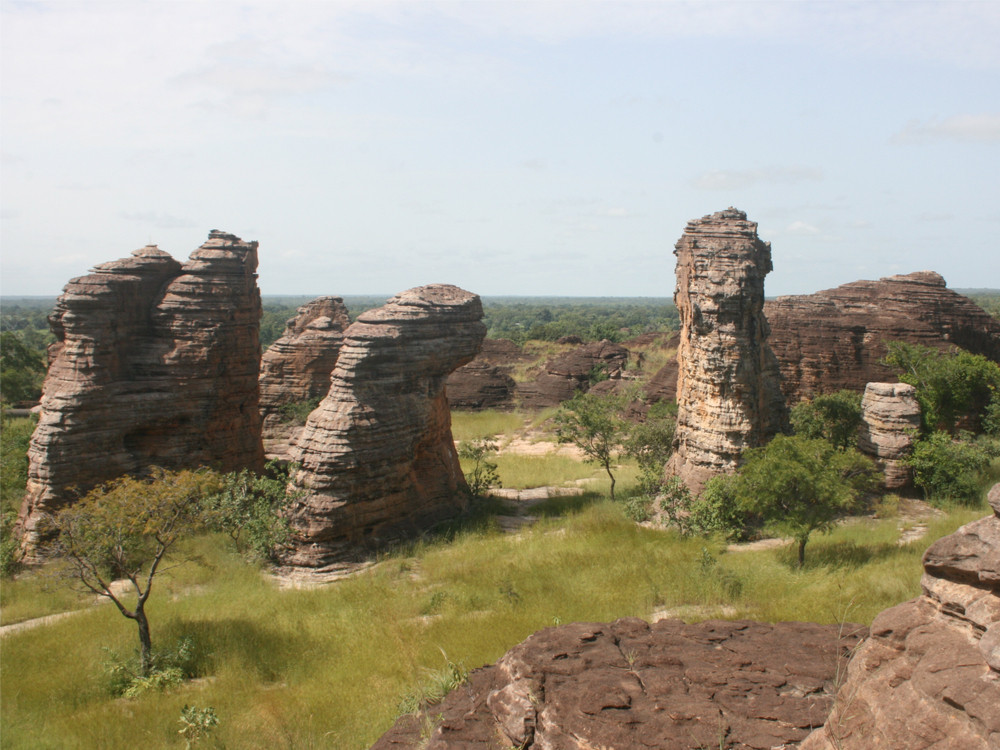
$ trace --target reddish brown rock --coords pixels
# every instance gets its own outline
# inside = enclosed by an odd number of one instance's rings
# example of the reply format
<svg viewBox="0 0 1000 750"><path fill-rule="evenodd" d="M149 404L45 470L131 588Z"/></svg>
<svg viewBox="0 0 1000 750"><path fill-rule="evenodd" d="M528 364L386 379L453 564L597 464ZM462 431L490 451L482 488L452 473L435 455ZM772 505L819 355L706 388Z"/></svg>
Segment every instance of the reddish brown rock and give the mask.
<svg viewBox="0 0 1000 750"><path fill-rule="evenodd" d="M604 380L617 380L621 378L628 362L629 352L625 347L606 340L581 345L546 362L544 371L533 381L518 384L518 394L525 408L543 408L557 405L572 397L578 392L588 392L595 383Z"/></svg>
<svg viewBox="0 0 1000 750"><path fill-rule="evenodd" d="M368 549L413 535L442 520L460 513L467 506L466 488L451 433L445 382L450 372L474 359L485 334L480 297L453 286L431 285L402 292L379 309L365 312L347 329L327 395L310 417L292 452L292 459L302 466L291 482L302 494L290 515L295 543L284 559L289 566L330 569Z"/></svg>
<svg viewBox="0 0 1000 750"><path fill-rule="evenodd" d="M651 625L633 618L607 624L579 623L539 631L511 650L494 665L473 672L468 683L455 690L425 717L405 716L373 746L373 750L425 748L429 750L524 748L579 750L598 748L754 748L795 747L829 712L838 668L865 631L858 625L846 629L805 623L705 622L690 625L668 619Z"/></svg>
<svg viewBox="0 0 1000 750"><path fill-rule="evenodd" d="M824 726L809 737L801 747L810 750L861 750L907 748L914 750L958 750L1000 747L1000 484L989 492L993 515L967 525L934 543L924 555L923 596L882 612L871 625L871 635L850 662L846 681L837 695L834 709Z"/></svg>
<svg viewBox="0 0 1000 750"><path fill-rule="evenodd" d="M790 404L809 397L842 389L862 390L866 383L892 380L897 374L882 364L887 342L898 340L943 349L954 345L1000 363L1000 323L967 298L948 289L944 280L938 273L924 271L874 280L864 280L808 295L779 297L765 304L764 310L772 330L770 344L780 362L783 390Z"/></svg>
<svg viewBox="0 0 1000 750"><path fill-rule="evenodd" d="M764 276L772 269L770 246L757 237L757 224L747 220L744 212L732 208L690 222L676 245L677 267L677 289L675 300L681 320L677 391L678 412L675 451L667 467L668 474L676 475L696 493L710 477L735 470L745 450L763 444L786 426L787 412L779 386L778 364L768 345L769 326L762 312L764 297Z"/></svg>
<svg viewBox="0 0 1000 750"><path fill-rule="evenodd" d="M350 323L342 298L328 296L318 298L299 308L296 315L287 321L283 335L269 347L262 357L259 380L261 413L264 443L268 458L287 458L290 439L302 429L282 413L282 407L320 400L329 390L331 373L335 365L346 328Z"/></svg>
<svg viewBox="0 0 1000 750"><path fill-rule="evenodd" d="M447 394L451 408L459 410L511 409L515 407L517 387L512 375L515 364L531 359L513 342L506 339L485 339L480 351L473 361L455 370L447 379Z"/></svg>
<svg viewBox="0 0 1000 750"><path fill-rule="evenodd" d="M921 423L921 413L914 386L903 383L867 383L862 401L862 423L859 429L858 447L864 453L874 458L884 474L884 486L888 489L897 489L907 485L911 478L911 471L905 460L909 455Z"/></svg>
<svg viewBox="0 0 1000 750"><path fill-rule="evenodd" d="M131 257L97 266L90 275L70 280L49 321L57 340L50 349L50 367L44 384L39 423L30 443L27 493L18 519L25 549L31 551L39 541L39 525L55 511L98 484L124 474L140 473L154 465L170 468L210 465L225 471L243 467L260 468L263 460L258 407L257 374L260 360L259 329L261 306L256 282L257 244L215 230L184 266L152 245L134 252Z"/></svg>

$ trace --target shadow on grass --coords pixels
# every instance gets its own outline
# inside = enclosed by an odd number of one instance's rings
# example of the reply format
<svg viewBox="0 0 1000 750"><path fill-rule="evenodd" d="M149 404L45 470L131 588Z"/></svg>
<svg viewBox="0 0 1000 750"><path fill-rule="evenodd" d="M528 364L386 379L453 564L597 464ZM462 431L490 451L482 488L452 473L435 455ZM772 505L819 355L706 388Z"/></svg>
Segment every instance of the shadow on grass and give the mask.
<svg viewBox="0 0 1000 750"><path fill-rule="evenodd" d="M604 500L605 496L597 492L590 491L579 495L574 495L551 497L532 506L528 512L532 515L544 518L556 518L576 514L597 502Z"/></svg>
<svg viewBox="0 0 1000 750"><path fill-rule="evenodd" d="M905 547L900 547L895 544L882 543L874 544L861 544L849 540L836 542L815 544L815 546L807 545L802 570L828 569L835 570L855 570L872 563L911 554ZM791 568L798 569L797 544L791 543L778 552L781 562Z"/></svg>
<svg viewBox="0 0 1000 750"><path fill-rule="evenodd" d="M251 621L229 617L216 619L193 621L175 620L166 625L157 636L161 643L172 643L183 637L191 638L194 650L193 659L197 676L204 676L216 672L222 664L234 662L247 671L253 672L263 682L273 682L279 679L288 666L300 659L302 654L309 653L312 645L309 638L295 632L264 627Z"/></svg>

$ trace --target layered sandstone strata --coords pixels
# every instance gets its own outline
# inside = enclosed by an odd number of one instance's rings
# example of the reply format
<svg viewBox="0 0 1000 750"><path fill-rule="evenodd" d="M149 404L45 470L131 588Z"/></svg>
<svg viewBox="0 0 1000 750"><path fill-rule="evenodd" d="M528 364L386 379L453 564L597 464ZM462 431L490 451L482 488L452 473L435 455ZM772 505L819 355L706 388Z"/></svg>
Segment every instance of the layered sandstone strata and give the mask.
<svg viewBox="0 0 1000 750"><path fill-rule="evenodd" d="M908 485L912 472L904 460L909 456L921 423L921 413L914 386L903 383L867 383L862 401L862 423L859 430L858 448L864 453L873 457L884 473L884 486L888 489L897 489Z"/></svg>
<svg viewBox="0 0 1000 750"><path fill-rule="evenodd" d="M468 681L422 715L405 715L373 746L372 750L462 750L504 748L660 748L670 750L719 747L756 749L794 748L828 715L837 672L865 632L862 626L710 621L692 624L666 619L650 625L638 619L623 619L609 624L577 623L541 630L510 650L494 665L473 671Z"/></svg>
<svg viewBox="0 0 1000 750"><path fill-rule="evenodd" d="M302 428L284 411L291 405L317 402L329 392L331 373L335 366L343 339L344 332L350 323L347 310L341 297L326 296L317 298L299 308L296 315L287 321L283 335L270 346L262 357L259 380L261 413L264 443L268 458L287 458L290 442Z"/></svg>
<svg viewBox="0 0 1000 750"><path fill-rule="evenodd" d="M347 329L327 395L310 417L290 456L301 466L291 483L300 494L290 514L295 543L284 559L288 565L313 568L331 567L362 549L375 547L412 535L462 511L467 506L466 487L452 438L445 383L450 372L474 359L485 335L480 297L451 285L428 285L403 292L378 309L365 312Z"/></svg>
<svg viewBox="0 0 1000 750"><path fill-rule="evenodd" d="M765 304L764 311L771 326L770 344L780 364L783 390L790 404L809 397L842 389L862 390L867 382L888 381L898 374L882 364L888 342L898 340L943 349L954 345L1000 363L1000 323L969 299L947 288L945 280L938 273L924 271L879 279L858 281L809 295L779 297Z"/></svg>
<svg viewBox="0 0 1000 750"><path fill-rule="evenodd" d="M153 245L135 251L131 257L97 266L91 274L69 281L49 321L57 342L49 350L50 364L44 385L39 422L30 443L27 492L18 521L26 550L36 547L44 519L94 486L121 475L140 473L154 465L166 468L210 465L224 471L243 467L260 468L263 460L258 407L259 329L261 306L256 282L257 244L214 229L183 266Z"/></svg>
<svg viewBox="0 0 1000 750"><path fill-rule="evenodd" d="M967 525L931 545L924 556L923 595L879 614L872 624L870 637L851 660L846 680L837 695L833 711L823 727L811 735L802 745L804 750L872 750L906 748L913 750L958 750L1000 747L1000 485L995 485L989 495L993 515Z"/></svg>
<svg viewBox="0 0 1000 750"><path fill-rule="evenodd" d="M666 468L697 492L711 476L734 471L746 449L761 445L783 429L788 416L779 384L778 365L768 344L769 326L763 312L765 275L772 269L770 245L758 239L756 223L747 220L745 213L732 208L690 222L676 246L677 289L675 299L682 324L678 349L678 411L675 452Z"/></svg>

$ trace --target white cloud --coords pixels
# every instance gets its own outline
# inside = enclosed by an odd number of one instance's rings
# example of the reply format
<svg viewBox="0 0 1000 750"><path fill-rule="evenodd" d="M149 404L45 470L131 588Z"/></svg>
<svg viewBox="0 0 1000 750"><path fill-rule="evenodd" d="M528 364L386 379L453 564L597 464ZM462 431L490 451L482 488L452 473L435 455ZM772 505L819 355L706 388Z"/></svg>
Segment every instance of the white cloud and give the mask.
<svg viewBox="0 0 1000 750"><path fill-rule="evenodd" d="M181 229L194 228L199 227L197 223L189 219L181 218L168 214L152 211L146 211L144 212L122 212L118 215L123 219L146 224L157 228L168 229Z"/></svg>
<svg viewBox="0 0 1000 750"><path fill-rule="evenodd" d="M754 169L742 170L711 170L692 181L694 187L707 190L729 190L744 189L759 183L778 183L787 184L823 180L823 173L820 169L802 166L772 166Z"/></svg>
<svg viewBox="0 0 1000 750"><path fill-rule="evenodd" d="M794 235L817 235L821 233L821 230L816 226L800 220L792 223L785 230L787 234Z"/></svg>
<svg viewBox="0 0 1000 750"><path fill-rule="evenodd" d="M899 143L909 143L936 140L951 140L967 142L993 142L1000 141L1000 113L987 113L985 114L969 114L952 116L941 120L935 119L926 122L912 121L893 137L893 141Z"/></svg>

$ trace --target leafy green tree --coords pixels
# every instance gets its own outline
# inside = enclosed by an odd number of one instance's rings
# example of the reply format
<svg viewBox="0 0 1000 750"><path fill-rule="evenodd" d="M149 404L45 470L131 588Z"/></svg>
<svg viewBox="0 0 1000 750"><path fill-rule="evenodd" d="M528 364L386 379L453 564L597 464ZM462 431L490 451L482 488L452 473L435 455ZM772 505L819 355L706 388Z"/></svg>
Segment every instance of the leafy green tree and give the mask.
<svg viewBox="0 0 1000 750"><path fill-rule="evenodd" d="M975 505L980 499L986 471L990 463L990 454L984 447L966 439L955 439L943 432L936 431L915 443L907 462L913 468L914 484L923 490L925 498L935 503L950 500L969 505Z"/></svg>
<svg viewBox="0 0 1000 750"><path fill-rule="evenodd" d="M0 576L10 576L18 570L20 558L20 545L13 532L19 507L24 496L26 487L28 467L27 451L31 436L37 423L37 418L10 418L5 414L0 417Z"/></svg>
<svg viewBox="0 0 1000 750"><path fill-rule="evenodd" d="M874 486L875 468L871 461L854 450L839 450L826 440L793 436L777 435L768 445L746 451L744 464L736 476L733 488L741 510L760 517L768 527L797 540L799 566L803 565L805 548L812 533L829 531L837 518L853 508L862 493Z"/></svg>
<svg viewBox="0 0 1000 750"><path fill-rule="evenodd" d="M616 481L613 470L622 446L628 439L630 424L624 415L630 399L627 395L619 394L600 395L579 393L571 399L565 402L555 418L557 440L561 443L573 443L584 453L586 461L597 464L603 468L609 476L611 500L615 500L615 487Z"/></svg>
<svg viewBox="0 0 1000 750"><path fill-rule="evenodd" d="M956 348L949 352L943 352L923 346L901 342L890 342L885 360L888 365L897 368L900 380L915 386L917 398L920 404L925 431L944 430L953 434L961 417L971 416L976 420L980 419L1000 385L1000 366L980 355L976 355Z"/></svg>
<svg viewBox="0 0 1000 750"><path fill-rule="evenodd" d="M790 416L792 426L796 435L808 438L824 438L840 449L855 447L857 443L857 433L862 421L861 403L862 393L849 390L842 390L834 393L816 396L811 400L802 401L792 408Z"/></svg>
<svg viewBox="0 0 1000 750"><path fill-rule="evenodd" d="M47 368L43 351L28 345L21 334L9 331L0 332L0 399L7 403L14 403L39 400L41 393L41 388Z"/></svg>
<svg viewBox="0 0 1000 750"><path fill-rule="evenodd" d="M295 466L283 466L277 460L267 463L265 474L259 475L247 469L231 472L222 476L219 491L206 495L202 502L205 523L208 527L225 532L232 540L238 552L252 558L267 560L273 559L278 549L288 541L290 528L283 512L295 498L295 494L288 491L289 476Z"/></svg>
<svg viewBox="0 0 1000 750"><path fill-rule="evenodd" d="M722 533L730 541L745 541L754 537L760 530L763 525L763 520L759 514L753 513L741 506L736 490L736 486L738 479L736 475L719 475L708 480L701 492L691 503L689 522L693 531L702 534Z"/></svg>
<svg viewBox="0 0 1000 750"><path fill-rule="evenodd" d="M53 520L58 535L54 546L67 567L68 575L97 595L111 599L123 616L136 622L140 644L141 676L149 676L152 664L152 643L146 607L156 575L168 552L180 538L201 523L200 500L218 490L219 476L206 470L174 472L156 468L148 480L122 477L94 489L78 502L58 512ZM121 579L127 580L135 597L134 604L129 607L126 595L111 583Z"/></svg>
<svg viewBox="0 0 1000 750"><path fill-rule="evenodd" d="M625 453L636 460L640 471L640 491L651 498L659 493L664 481L664 468L673 451L673 441L676 428L677 405L668 401L660 401L651 405L643 421L631 425L623 444Z"/></svg>
<svg viewBox="0 0 1000 750"><path fill-rule="evenodd" d="M458 451L459 457L472 463L472 469L464 474L466 480L469 487L469 492L472 497L481 497L486 490L492 487L501 487L502 485L497 469L497 464L489 460L498 450L497 443L490 438L480 438L462 443Z"/></svg>

